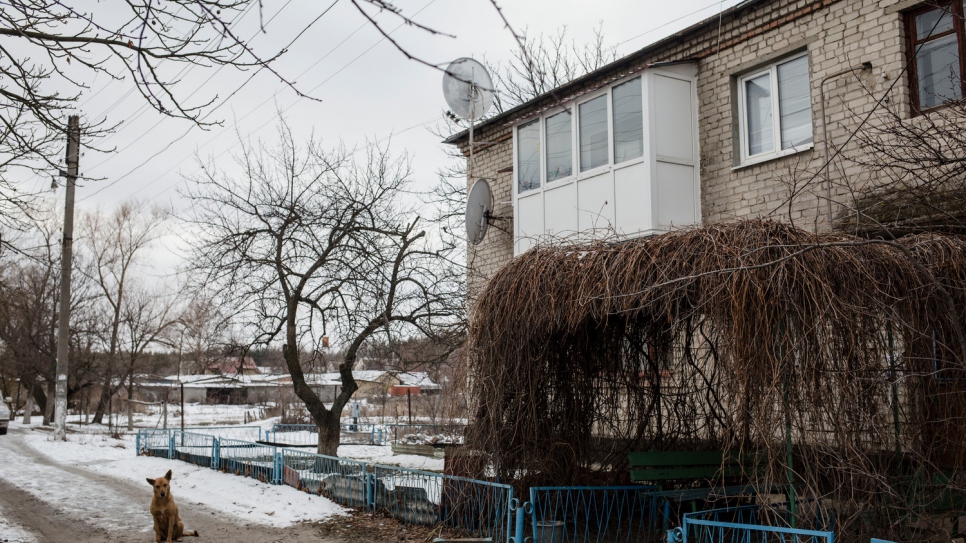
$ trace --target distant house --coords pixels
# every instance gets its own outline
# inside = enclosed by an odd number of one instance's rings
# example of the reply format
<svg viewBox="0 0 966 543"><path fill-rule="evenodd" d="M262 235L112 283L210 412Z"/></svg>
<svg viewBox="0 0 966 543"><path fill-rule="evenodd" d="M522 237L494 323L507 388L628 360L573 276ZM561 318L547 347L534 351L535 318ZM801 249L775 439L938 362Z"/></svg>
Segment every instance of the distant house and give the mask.
<svg viewBox="0 0 966 543"><path fill-rule="evenodd" d="M386 395L405 396L407 388L412 394L429 393L435 393L440 391L441 387L432 381L425 372L395 372L376 370L360 370L353 372L353 376L359 388L353 396L355 398L374 398ZM330 373L312 374L306 375L306 381L320 397L325 402L332 402L342 390L342 382L341 375L335 371Z"/></svg>
<svg viewBox="0 0 966 543"><path fill-rule="evenodd" d="M442 390L442 386L432 381L427 372L405 372L395 374L401 383L394 385L390 391L391 396L405 396L409 394L414 395L422 394L427 395L439 394Z"/></svg>
<svg viewBox="0 0 966 543"><path fill-rule="evenodd" d="M224 358L210 359L206 362L204 370L204 375L253 375L262 373L260 369L251 357L222 357Z"/></svg>
<svg viewBox="0 0 966 543"><path fill-rule="evenodd" d="M282 393L291 390L292 384L291 377L287 374L263 374L257 371L255 374L199 375L168 376L160 378L142 379L139 387L142 392L154 399L163 398L167 388L170 401L180 401L180 391L184 390L184 401L191 403L240 404L276 401Z"/></svg>

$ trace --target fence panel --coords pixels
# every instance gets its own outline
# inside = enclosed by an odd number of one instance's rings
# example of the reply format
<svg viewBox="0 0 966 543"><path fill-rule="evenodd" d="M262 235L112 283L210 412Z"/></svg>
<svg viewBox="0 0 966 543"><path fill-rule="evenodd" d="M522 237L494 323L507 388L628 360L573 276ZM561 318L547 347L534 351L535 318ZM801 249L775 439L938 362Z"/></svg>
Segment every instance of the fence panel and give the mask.
<svg viewBox="0 0 966 543"><path fill-rule="evenodd" d="M325 496L334 501L343 505L355 507L366 507L371 500L368 499L367 487L368 477L364 462L331 457L292 449L280 449L282 460L282 482L300 490Z"/></svg>
<svg viewBox="0 0 966 543"><path fill-rule="evenodd" d="M230 439L219 439L219 448L218 469L238 475L243 475L254 478L262 482L271 483L275 482L275 472L276 468L275 457L276 449L275 447L249 442Z"/></svg>
<svg viewBox="0 0 966 543"><path fill-rule="evenodd" d="M595 542L619 542L656 540L663 539L655 518L656 512L653 486L636 485L631 486L573 487L531 487L530 492L530 501L532 505L532 535L534 543Z"/></svg>
<svg viewBox="0 0 966 543"><path fill-rule="evenodd" d="M244 441L256 442L262 440L262 428L258 426L242 426L202 426L188 427L184 428L184 432L189 432L209 435L220 439L223 438Z"/></svg>
<svg viewBox="0 0 966 543"><path fill-rule="evenodd" d="M281 446L294 446L301 447L316 446L318 442L318 427L313 424L275 424L271 430L265 432L265 441ZM340 444L386 445L386 431L380 426L372 424L341 424L340 429Z"/></svg>
<svg viewBox="0 0 966 543"><path fill-rule="evenodd" d="M495 541L505 541L510 533L510 519L509 504L513 497L513 488L507 485L403 468L375 465L372 483L372 506L378 511L383 511L397 519L410 524L432 525L438 523L462 530L467 534L483 537L490 537Z"/></svg>
<svg viewBox="0 0 966 543"><path fill-rule="evenodd" d="M753 505L687 513L683 516L682 525L677 531L675 538L669 537L668 541L681 541L685 543L834 543L834 532L830 529L835 519L822 515L821 508L814 504L811 511L807 509L795 514L795 524L803 527L792 527L792 517L786 503L770 507ZM809 506L807 502L799 505Z"/></svg>
<svg viewBox="0 0 966 543"><path fill-rule="evenodd" d="M171 431L160 429L140 429L137 435L137 454L142 455L153 456L165 458L169 458L171 453L170 444Z"/></svg>
<svg viewBox="0 0 966 543"><path fill-rule="evenodd" d="M171 435L174 441L174 446L172 449L172 458L208 468L212 467L212 456L214 449L214 443L216 439L214 436L187 432L174 431Z"/></svg>

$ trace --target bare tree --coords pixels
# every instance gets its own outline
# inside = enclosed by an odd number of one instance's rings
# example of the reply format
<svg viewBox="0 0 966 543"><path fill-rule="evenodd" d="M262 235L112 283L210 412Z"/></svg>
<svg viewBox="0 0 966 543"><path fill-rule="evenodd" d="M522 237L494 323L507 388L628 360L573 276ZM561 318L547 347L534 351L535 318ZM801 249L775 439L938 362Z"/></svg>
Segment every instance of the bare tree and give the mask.
<svg viewBox="0 0 966 543"><path fill-rule="evenodd" d="M121 346L126 298L133 274L144 252L159 235L167 214L162 208L150 208L144 203L133 201L122 204L110 216L98 211L84 216L81 221L79 245L89 261L87 266L81 268L81 272L95 284L101 301L104 323L103 332L102 391L95 413L93 423L101 423L110 398L124 383L124 379L130 371L130 365L121 364Z"/></svg>
<svg viewBox="0 0 966 543"><path fill-rule="evenodd" d="M422 222L406 201L411 172L406 158L393 159L387 150L370 146L364 163L356 165L345 151L328 152L314 139L299 148L287 126L281 126L279 145L273 149L245 142L237 160L241 173L234 177L207 164L188 195L194 203L198 239L192 260L201 280L227 302L257 345L283 341L283 355L296 392L319 429L319 453L337 455L342 410L358 388L352 373L362 347L375 338L443 335L462 322L463 304L461 270L449 260L454 247L441 245L432 229L423 230ZM339 368L343 388L331 406L325 406L305 376L303 367L321 356L322 336L332 336L345 348Z"/></svg>
<svg viewBox="0 0 966 543"><path fill-rule="evenodd" d="M581 76L594 71L618 59L616 48L606 46L602 26L598 25L593 41L580 45L571 39L568 44L566 27L561 27L555 35L547 36L543 34L533 38L524 36L522 47L513 49L510 61L505 63L493 62L485 63L493 78L498 91L495 96L495 114L501 113L549 92Z"/></svg>
<svg viewBox="0 0 966 543"><path fill-rule="evenodd" d="M838 227L858 232L892 236L936 230L954 233L966 233L966 132L962 128L966 122L966 100L951 101L944 107L913 119L905 119L896 103L880 108L875 122L862 127L856 134L857 147L863 151L849 154L850 160L865 167L871 174L866 182L857 184L847 177L842 178L852 199L839 210Z"/></svg>
<svg viewBox="0 0 966 543"><path fill-rule="evenodd" d="M253 35L242 35L240 19L254 10L258 17L260 30L266 31L262 0L109 0L89 3L78 0L9 0L0 9L0 99L0 225L23 229L25 220L35 209L37 195L20 187L9 174L12 169L54 176L60 167L56 157L62 156L68 114L73 112L95 78L107 78L116 96L135 91L148 106L162 114L207 127L219 123L212 113L229 98L187 90L184 75L189 68L219 69L228 66L253 72L267 71L282 85L293 89L298 96L310 98L290 79L276 69L276 61L335 5L335 1L320 3L302 28L285 30L293 37L278 50L257 50L249 43ZM434 35L446 34L418 23L391 0L352 0L355 10L409 59L440 68L409 53L383 26L391 19ZM108 118L86 119L82 130L84 146L98 148L98 139L120 125ZM389 13L389 19L375 20L376 12ZM0 247L9 241L0 236Z"/></svg>
<svg viewBox="0 0 966 543"><path fill-rule="evenodd" d="M163 288L149 289L138 283L134 283L126 294L121 317L123 332L120 336L121 350L126 364L125 371L127 394L128 399L133 398L136 373L148 347L157 344L166 343L164 334L177 323L178 293L167 292ZM133 431L133 403L127 401L127 431Z"/></svg>
<svg viewBox="0 0 966 543"><path fill-rule="evenodd" d="M53 402L47 402L50 390L55 382L55 366L57 346L56 334L59 312L60 224L53 209L43 209L36 215L39 220L24 238L32 248L16 252L10 252L0 258L0 352L5 373L15 375L44 412L49 413ZM72 290L71 311L74 316L69 332L69 355L73 361L68 376L68 398L93 384L94 374L92 350L94 333L91 325L94 314L91 284L80 277Z"/></svg>

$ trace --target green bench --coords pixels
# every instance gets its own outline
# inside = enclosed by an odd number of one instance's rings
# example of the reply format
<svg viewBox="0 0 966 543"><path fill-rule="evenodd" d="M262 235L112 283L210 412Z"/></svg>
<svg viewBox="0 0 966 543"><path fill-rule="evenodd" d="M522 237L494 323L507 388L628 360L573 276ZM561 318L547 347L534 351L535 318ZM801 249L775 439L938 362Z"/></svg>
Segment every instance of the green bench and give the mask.
<svg viewBox="0 0 966 543"><path fill-rule="evenodd" d="M690 480L705 480L709 481L738 478L744 476L757 474L760 463L757 454L738 455L721 451L650 451L648 452L633 452L628 455L631 481L656 483L661 490L665 481Z"/></svg>
<svg viewBox="0 0 966 543"><path fill-rule="evenodd" d="M633 452L628 455L631 481L637 483L648 483L656 485L659 491L655 493L655 499L662 501L663 527L667 529L671 513L671 503L689 503L692 511L697 511L698 502L703 501L752 495L757 493L757 488L751 485L711 486L715 482L719 483L724 479L738 479L759 473L761 465L758 454L737 455L720 451L650 451L646 452ZM672 490L664 490L664 484L670 481L707 481L707 488L687 488Z"/></svg>

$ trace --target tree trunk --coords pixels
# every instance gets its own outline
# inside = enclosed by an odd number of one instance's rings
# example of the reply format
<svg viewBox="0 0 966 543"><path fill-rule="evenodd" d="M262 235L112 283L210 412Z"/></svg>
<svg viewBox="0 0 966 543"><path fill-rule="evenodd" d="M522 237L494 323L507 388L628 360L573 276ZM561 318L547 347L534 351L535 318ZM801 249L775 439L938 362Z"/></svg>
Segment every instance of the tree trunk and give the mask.
<svg viewBox="0 0 966 543"><path fill-rule="evenodd" d="M127 407L126 411L127 415L127 431L131 432L134 429L133 424L133 405L132 401L133 397L133 377L129 377L129 381L127 389L128 392L127 397Z"/></svg>
<svg viewBox="0 0 966 543"><path fill-rule="evenodd" d="M52 401L55 395L55 383L51 382L48 382L46 388L46 397L43 421L42 424L48 427L51 423L53 415L54 401Z"/></svg>
<svg viewBox="0 0 966 543"><path fill-rule="evenodd" d="M92 424L102 424L103 418L108 406L108 401L111 395L110 384L111 386L111 378L109 374L102 387L101 392L92 422Z"/></svg>
<svg viewBox="0 0 966 543"><path fill-rule="evenodd" d="M34 391L31 389L27 395L26 404L22 421L22 424L29 425L31 422L31 418L34 405Z"/></svg>
<svg viewBox="0 0 966 543"><path fill-rule="evenodd" d="M328 412L324 420L320 425L318 421L315 422L319 427L319 431L318 446L317 450L318 454L337 457L341 434L341 415L333 412Z"/></svg>

